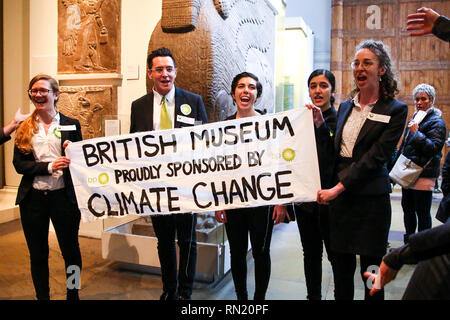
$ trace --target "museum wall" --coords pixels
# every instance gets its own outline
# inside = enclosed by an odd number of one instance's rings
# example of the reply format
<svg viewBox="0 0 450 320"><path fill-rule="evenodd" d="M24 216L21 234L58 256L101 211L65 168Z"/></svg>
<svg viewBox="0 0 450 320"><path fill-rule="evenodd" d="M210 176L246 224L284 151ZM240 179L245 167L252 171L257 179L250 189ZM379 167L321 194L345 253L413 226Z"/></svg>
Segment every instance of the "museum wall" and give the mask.
<svg viewBox="0 0 450 320"><path fill-rule="evenodd" d="M150 38L162 15L162 0L109 0L107 4L116 3L120 4L120 22L116 30L109 30L108 35L118 34L119 40L119 71L99 70L95 72L69 72L58 58L58 51L61 52L61 29L58 36L58 12L65 11L72 1L42 0L3 1L4 25L4 66L4 118L5 123L12 117L19 106L25 112L32 111L33 107L29 102L26 92L29 80L37 73L46 73L55 76L59 81L64 97L60 102L60 107L64 103L76 106L74 102L84 106L89 103L84 91L100 91L104 86L109 87L107 97L115 107L110 110L102 110L103 114L108 113L116 114L121 121L121 133L128 133L131 102L146 93L146 61ZM8 142L5 146L5 174L6 186L17 187L20 181L20 177L12 166L13 142ZM91 130L82 124L84 138L89 138L98 133ZM80 118L73 110L62 108L63 113ZM279 11L282 0L270 0ZM303 49L289 50L289 43L282 48L291 53L298 52ZM306 54L310 63L312 63L311 50ZM107 25L109 17L102 16L103 22ZM307 41L311 41L312 33L308 31ZM92 108L103 103L90 103ZM92 114L87 114L85 118L89 119ZM303 39L307 35L301 31ZM108 24L108 28L116 27ZM296 30L302 30L297 25Z"/></svg>
<svg viewBox="0 0 450 320"><path fill-rule="evenodd" d="M331 69L336 77L336 98L337 102L345 100L353 87L353 78L350 64L354 56L354 48L361 41L365 39L381 40L390 47L393 65L398 77L400 92L396 98L408 104L410 117L414 111L412 91L419 83L428 83L436 88L436 99L435 106L441 110L448 129L450 128L450 82L450 55L449 44L431 35L419 37L411 37L406 29L406 18L409 13L415 12L417 8L424 6L431 7L440 13L448 16L450 12L450 1L384 0L332 0L332 24Z"/></svg>
<svg viewBox="0 0 450 320"><path fill-rule="evenodd" d="M4 59L3 63L4 69L4 104L3 113L4 123L8 123L13 117L18 107L28 110L29 106L28 98L26 94L27 86L29 79L29 56L28 52L29 48L29 1L25 0L18 0L16 1L3 1L3 41ZM6 185L18 186L20 180L20 176L16 174L12 164L13 148L13 144L9 142L3 145L4 151L5 181Z"/></svg>
<svg viewBox="0 0 450 320"><path fill-rule="evenodd" d="M130 107L132 101L146 93L146 63L148 43L152 32L161 16L162 0L131 0L121 1L121 72L115 75L109 74L94 74L70 76L66 75L62 76L57 76L58 24L58 1L52 0L16 0L3 2L4 28L4 114L5 122L11 119L19 106L25 111L32 109L26 94L28 83L32 76L41 72L54 75L59 79L61 85L112 85L117 86L117 112L121 120L121 128L123 133L128 133ZM7 186L18 186L21 177L15 172L12 163L13 143L5 143L5 178Z"/></svg>
<svg viewBox="0 0 450 320"><path fill-rule="evenodd" d="M287 8L289 8L286 13L286 17L290 18L295 17L302 17L307 25L313 30L314 36L314 60L312 68L315 69L323 68L328 69L330 68L331 28L331 0L315 0L315 2L294 0L286 0Z"/></svg>

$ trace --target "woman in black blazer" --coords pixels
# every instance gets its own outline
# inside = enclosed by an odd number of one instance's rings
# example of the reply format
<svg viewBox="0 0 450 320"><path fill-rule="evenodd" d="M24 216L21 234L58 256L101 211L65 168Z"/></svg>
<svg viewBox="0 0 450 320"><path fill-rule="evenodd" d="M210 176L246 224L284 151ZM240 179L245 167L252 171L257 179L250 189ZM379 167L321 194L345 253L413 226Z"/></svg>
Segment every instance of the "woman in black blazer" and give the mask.
<svg viewBox="0 0 450 320"><path fill-rule="evenodd" d="M393 98L397 91L397 84L392 71L389 53L382 42L367 40L358 45L352 65L354 79L356 87L352 94L353 98L342 103L339 107L335 134L330 139L331 144L330 152L334 152L334 187L318 191L317 201L321 204L330 204L330 243L335 259L335 296L337 300L354 298L354 273L356 269L356 255L360 255L361 275L364 282L363 272L380 265L382 258L385 253L391 219L390 193L391 189L386 163L391 159L404 127L407 114L407 106ZM319 110L313 109L315 123L324 134L330 136ZM382 290L372 297L369 295L370 287L365 289L365 299L384 299L384 294Z"/></svg>
<svg viewBox="0 0 450 320"><path fill-rule="evenodd" d="M30 98L36 109L19 127L16 134L13 163L18 173L23 175L18 191L16 202L19 206L23 228L30 254L31 266L31 272L37 299L42 300L50 300L48 257L49 253L48 236L49 222L51 218L65 263L67 280L67 300L77 300L81 271L81 256L78 240L80 217L69 169L70 159L65 156L64 150L68 143L82 140L81 127L77 120L66 117L55 109L59 96L59 89L57 81L48 75L36 75L30 82L28 93Z"/></svg>

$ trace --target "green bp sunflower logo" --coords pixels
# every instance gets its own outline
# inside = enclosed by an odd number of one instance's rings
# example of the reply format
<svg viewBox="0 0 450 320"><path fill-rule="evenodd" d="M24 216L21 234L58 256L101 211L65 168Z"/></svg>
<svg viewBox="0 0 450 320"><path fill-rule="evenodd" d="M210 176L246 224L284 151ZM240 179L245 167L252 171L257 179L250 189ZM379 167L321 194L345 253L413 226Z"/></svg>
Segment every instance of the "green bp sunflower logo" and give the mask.
<svg viewBox="0 0 450 320"><path fill-rule="evenodd" d="M192 112L192 110L190 106L191 105L185 104L184 104L180 106L180 109L183 114L183 115L187 116L188 115Z"/></svg>
<svg viewBox="0 0 450 320"><path fill-rule="evenodd" d="M285 161L292 161L295 157L295 151L289 147L282 152L282 156Z"/></svg>
<svg viewBox="0 0 450 320"><path fill-rule="evenodd" d="M104 184L103 185L108 183L109 179L109 177L107 173L103 173L99 175L98 180L100 184Z"/></svg>
<svg viewBox="0 0 450 320"><path fill-rule="evenodd" d="M56 127L53 131L53 134L59 139L61 139L61 133Z"/></svg>

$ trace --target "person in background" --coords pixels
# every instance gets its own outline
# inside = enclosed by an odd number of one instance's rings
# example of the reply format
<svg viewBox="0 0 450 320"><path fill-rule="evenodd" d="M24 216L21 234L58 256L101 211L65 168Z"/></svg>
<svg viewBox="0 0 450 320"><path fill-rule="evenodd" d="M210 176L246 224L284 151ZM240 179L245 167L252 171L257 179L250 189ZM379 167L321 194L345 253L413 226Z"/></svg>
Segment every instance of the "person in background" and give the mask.
<svg viewBox="0 0 450 320"><path fill-rule="evenodd" d="M225 228L230 246L231 264L231 270L237 298L239 300L248 300L247 283L247 264L248 240L249 234L255 266L255 285L254 300L264 300L268 286L271 272L270 247L273 225L284 221L287 214L287 209L283 206L262 206L250 208L242 208L231 210L225 210L216 211L216 218L218 222L225 223ZM232 82L231 89L231 95L237 107L237 112L231 116L226 120L257 116L260 114L254 107L255 102L262 95L262 86L258 78L253 74L246 71L235 76Z"/></svg>
<svg viewBox="0 0 450 320"><path fill-rule="evenodd" d="M50 220L52 221L65 264L67 279L76 271L80 276L82 265L82 259L78 239L79 224L81 215L78 206L69 170L70 159L65 156L65 149L70 142L82 141L81 127L78 120L69 118L57 111L56 106L60 93L57 81L49 75L39 74L30 81L28 95L35 108L32 114L22 122L16 133L13 163L17 173L23 175L18 189L16 202L19 206L22 225L30 254L31 266L31 273L37 299L42 300L50 300L48 256L49 257L48 233ZM67 282L67 300L78 300L79 296L77 284Z"/></svg>
<svg viewBox="0 0 450 320"><path fill-rule="evenodd" d="M315 202L294 204L294 207L303 250L304 271L306 280L307 292L307 300L321 300L322 268L322 264L323 246L325 246L329 260L333 267L333 255L330 249L329 232L329 206L321 205ZM335 88L335 77L330 71L323 69L317 69L310 74L308 81L309 95L313 105L308 106L310 109L315 107L320 109L329 130L329 134L333 136L336 126L337 112L333 105L334 99L333 95ZM320 135L316 134L316 140L322 188L328 188L333 187L331 186L333 156L328 151L321 139Z"/></svg>
<svg viewBox="0 0 450 320"><path fill-rule="evenodd" d="M442 149L444 145L446 136L446 128L445 123L441 116L442 112L434 106L436 95L435 88L427 84L420 84L412 91L416 109L405 130L403 139L399 149L403 155L418 165L424 168L415 184L408 189L402 188L402 198L401 203L404 215L404 221L405 229L404 242L407 243L410 236L416 232L416 227L419 232L432 227L430 212L434 188L438 177L440 173L440 161L442 157ZM419 115L427 113L424 118L417 119Z"/></svg>
<svg viewBox="0 0 450 320"><path fill-rule="evenodd" d="M130 133L145 131L161 130L191 126L197 124L207 123L207 114L201 96L174 86L177 70L175 60L169 48L160 48L151 52L147 59L148 65L147 75L153 82L153 90L132 103L131 110ZM161 300L187 300L191 299L196 267L197 250L196 235L197 218L195 213L180 213L182 214L158 215L151 216L153 226L158 242L157 248L160 262L163 286L163 292L160 297ZM176 237L180 253L180 258L177 277L177 260L175 242Z"/></svg>
<svg viewBox="0 0 450 320"><path fill-rule="evenodd" d="M437 37L445 41L450 41L450 19L438 13L430 8L422 7L417 9L417 13L410 14L407 18L407 26L406 30L411 31L410 36L419 36L428 34L433 33Z"/></svg>
<svg viewBox="0 0 450 320"><path fill-rule="evenodd" d="M334 168L333 187L318 191L317 198L318 204L330 204L330 242L334 258L335 300L350 300L354 298L354 274L356 270L356 255L360 255L361 279L369 266L380 264L386 248L391 219L391 208L390 197L391 187L386 165L391 159L403 130L407 114L407 105L393 98L398 91L388 49L381 41L365 40L355 48L355 54L352 64L353 75L356 87L352 93L353 98L341 103L338 110L336 131L332 138L319 108L313 108L313 116L316 126L324 135L329 137L332 143L330 152L334 155ZM366 288L365 299L384 299L384 292L380 291L372 297Z"/></svg>

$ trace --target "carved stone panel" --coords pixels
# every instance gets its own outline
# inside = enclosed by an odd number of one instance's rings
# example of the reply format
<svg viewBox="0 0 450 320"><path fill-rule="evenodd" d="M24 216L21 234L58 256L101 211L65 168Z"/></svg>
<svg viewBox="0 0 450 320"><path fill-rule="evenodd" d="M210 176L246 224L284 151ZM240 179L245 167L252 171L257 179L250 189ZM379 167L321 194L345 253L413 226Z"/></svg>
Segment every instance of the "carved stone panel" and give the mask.
<svg viewBox="0 0 450 320"><path fill-rule="evenodd" d="M121 33L121 25L120 21L121 13L121 4L120 0L58 0L58 73L62 74L85 73L120 73L121 41L120 37Z"/></svg>
<svg viewBox="0 0 450 320"><path fill-rule="evenodd" d="M113 86L60 86L60 97L57 104L58 110L62 112L65 115L79 120L82 130L83 139L89 139L102 136L102 116L117 115L117 88Z"/></svg>
<svg viewBox="0 0 450 320"><path fill-rule="evenodd" d="M209 121L222 120L236 111L230 93L231 82L234 76L243 71L251 72L257 75L263 85L263 93L256 103L256 109L265 109L270 112L274 109L274 95L275 17L277 13L268 0L162 0L162 17L152 34L149 45L148 52L164 46L170 48L175 58L178 70L176 81L176 85L201 95L206 107ZM147 79L147 90L151 90L153 84Z"/></svg>

